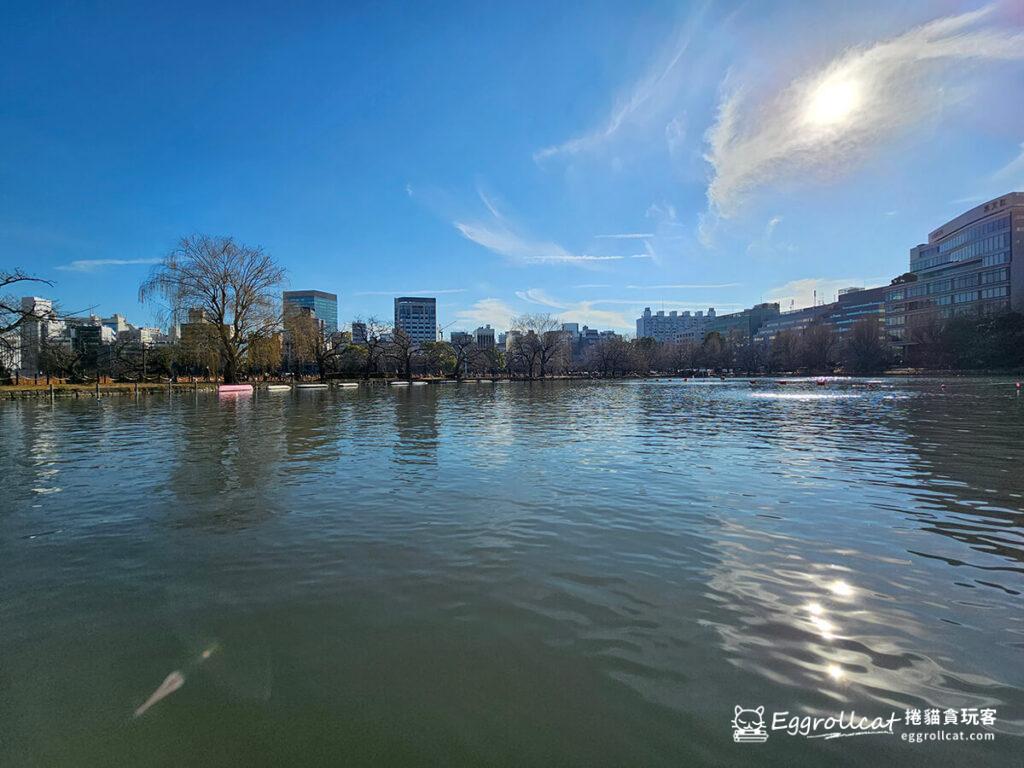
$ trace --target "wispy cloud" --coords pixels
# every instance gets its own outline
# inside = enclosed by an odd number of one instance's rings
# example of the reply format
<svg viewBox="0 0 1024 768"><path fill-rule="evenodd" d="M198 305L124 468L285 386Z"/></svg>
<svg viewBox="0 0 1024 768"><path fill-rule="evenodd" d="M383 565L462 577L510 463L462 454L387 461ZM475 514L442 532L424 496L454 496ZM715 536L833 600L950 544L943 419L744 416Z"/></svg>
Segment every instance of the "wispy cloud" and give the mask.
<svg viewBox="0 0 1024 768"><path fill-rule="evenodd" d="M468 289L462 288L446 288L444 289L428 289L406 290L382 290L362 291L354 292L353 296L430 296L463 293Z"/></svg>
<svg viewBox="0 0 1024 768"><path fill-rule="evenodd" d="M1020 143L1020 153L1008 163L993 174L992 180L996 182L1005 182L1014 185L1020 184L1024 185L1024 143Z"/></svg>
<svg viewBox="0 0 1024 768"><path fill-rule="evenodd" d="M1024 34L984 24L993 7L989 6L972 12L941 18L885 41L849 49L823 67L791 82L786 88L759 101L750 97L757 90L728 78L715 123L707 134L707 161L712 165L712 178L706 193L711 211L717 216L730 217L752 191L775 180L832 175L881 147L907 125L914 124L945 107L962 91L937 79L955 65L957 76L964 77L967 63L1024 58Z"/></svg>
<svg viewBox="0 0 1024 768"><path fill-rule="evenodd" d="M536 288L531 288L524 291L517 291L516 296L520 299L529 303L560 309L564 308L565 304L549 296L544 290Z"/></svg>
<svg viewBox="0 0 1024 768"><path fill-rule="evenodd" d="M638 285L627 285L626 288L637 290L665 290L688 289L718 289L739 287L741 283L678 283L674 284Z"/></svg>
<svg viewBox="0 0 1024 768"><path fill-rule="evenodd" d="M640 308L647 306L653 307L658 306L668 306L673 309L690 310L710 307L723 308L743 307L742 303L732 302L724 302L713 300L673 299L667 300L663 297L646 299L630 298L618 298L593 300L590 304L597 305L619 305Z"/></svg>
<svg viewBox="0 0 1024 768"><path fill-rule="evenodd" d="M771 255L781 252L792 252L796 250L795 246L790 243L777 241L774 234L782 220L781 216L776 215L770 218L767 222L762 233L748 244L746 251L748 255Z"/></svg>
<svg viewBox="0 0 1024 768"><path fill-rule="evenodd" d="M77 260L73 261L68 264L55 267L58 270L76 272L93 272L101 269L105 267L118 266L145 265L151 265L159 263L161 259L151 258L144 258L142 259L99 259Z"/></svg>
<svg viewBox="0 0 1024 768"><path fill-rule="evenodd" d="M617 233L615 234L603 234L594 236L597 239L645 239L654 237L654 233Z"/></svg>
<svg viewBox="0 0 1024 768"><path fill-rule="evenodd" d="M600 289L613 287L609 284L591 283L587 283L585 284L578 284L573 286L574 288L579 289Z"/></svg>
<svg viewBox="0 0 1024 768"><path fill-rule="evenodd" d="M837 292L843 288L864 285L864 280L855 278L831 279L818 277L794 280L772 289L764 295L764 301L778 302L782 311L814 306L815 302L824 303L835 301Z"/></svg>
<svg viewBox="0 0 1024 768"><path fill-rule="evenodd" d="M533 239L519 232L517 227L501 212L489 197L481 192L479 196L490 214L489 221L456 221L452 224L466 238L519 264L573 264L581 266L592 266L597 263L623 260L622 255L598 255L574 253L553 242Z"/></svg>
<svg viewBox="0 0 1024 768"><path fill-rule="evenodd" d="M505 329L509 328L513 319L518 313L504 301L496 298L485 298L474 303L470 308L457 311L456 316L459 320L470 324L481 325L489 324L498 329Z"/></svg>
<svg viewBox="0 0 1024 768"><path fill-rule="evenodd" d="M543 148L534 153L535 161L540 162L559 156L570 156L597 149L616 136L629 125L646 121L652 116L662 113L672 105L684 80L685 69L681 64L693 38L694 32L703 14L702 9L682 25L670 43L657 57L646 73L618 97L609 115L597 126L559 144ZM680 139L677 126L676 137Z"/></svg>

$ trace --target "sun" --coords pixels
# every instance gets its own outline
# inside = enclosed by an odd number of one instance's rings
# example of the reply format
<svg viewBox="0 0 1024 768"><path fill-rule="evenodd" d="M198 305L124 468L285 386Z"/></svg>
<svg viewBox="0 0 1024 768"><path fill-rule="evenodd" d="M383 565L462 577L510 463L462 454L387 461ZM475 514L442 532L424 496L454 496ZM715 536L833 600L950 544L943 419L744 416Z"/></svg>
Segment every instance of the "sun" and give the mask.
<svg viewBox="0 0 1024 768"><path fill-rule="evenodd" d="M835 126L847 122L860 105L862 100L861 87L854 79L838 78L834 76L825 80L812 91L805 110L805 117L808 122L821 126Z"/></svg>

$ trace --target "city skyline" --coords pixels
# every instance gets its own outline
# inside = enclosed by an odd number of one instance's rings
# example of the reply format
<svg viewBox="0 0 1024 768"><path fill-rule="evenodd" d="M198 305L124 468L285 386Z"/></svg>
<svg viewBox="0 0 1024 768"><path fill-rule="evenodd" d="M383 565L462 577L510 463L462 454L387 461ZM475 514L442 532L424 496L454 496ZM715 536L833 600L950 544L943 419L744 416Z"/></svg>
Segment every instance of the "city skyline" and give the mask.
<svg viewBox="0 0 1024 768"><path fill-rule="evenodd" d="M833 3L762 8L652 5L592 9L584 29L571 9L485 9L457 5L430 17L435 36L418 36L426 11L355 8L343 15L313 4L297 15L254 14L237 27L229 10L211 10L198 34L180 20L114 6L102 14L85 6L54 13L28 8L10 11L1 57L12 72L0 134L12 156L0 179L7 206L0 220L0 261L57 281L51 295L68 311L123 312L151 326L151 311L135 301L136 286L181 235L204 230L263 247L290 271L290 289L318 288L339 294L339 326L358 316L389 317L394 296L436 296L439 325L467 331L484 324L506 329L513 314L547 310L567 321L629 333L643 308L730 312L771 300L795 309L850 285L879 286L906 269L907 253L938 224L985 200L1024 185L1024 158L1012 97L1024 54L1020 13L1008 4L906 8L879 4L872 14ZM167 55L170 50L209 50L215 33L218 52L200 65ZM252 66L236 66L255 40L260 45ZM159 26L159 46L145 42Z"/></svg>

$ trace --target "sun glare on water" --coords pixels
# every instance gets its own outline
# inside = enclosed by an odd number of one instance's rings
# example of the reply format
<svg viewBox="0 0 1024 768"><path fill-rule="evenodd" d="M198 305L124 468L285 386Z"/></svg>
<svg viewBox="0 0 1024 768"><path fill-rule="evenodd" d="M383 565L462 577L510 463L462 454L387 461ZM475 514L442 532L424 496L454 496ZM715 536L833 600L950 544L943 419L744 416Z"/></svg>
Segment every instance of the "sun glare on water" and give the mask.
<svg viewBox="0 0 1024 768"><path fill-rule="evenodd" d="M822 82L811 94L806 107L805 116L808 122L821 126L833 126L845 123L861 104L862 98L860 85L854 80L832 77Z"/></svg>

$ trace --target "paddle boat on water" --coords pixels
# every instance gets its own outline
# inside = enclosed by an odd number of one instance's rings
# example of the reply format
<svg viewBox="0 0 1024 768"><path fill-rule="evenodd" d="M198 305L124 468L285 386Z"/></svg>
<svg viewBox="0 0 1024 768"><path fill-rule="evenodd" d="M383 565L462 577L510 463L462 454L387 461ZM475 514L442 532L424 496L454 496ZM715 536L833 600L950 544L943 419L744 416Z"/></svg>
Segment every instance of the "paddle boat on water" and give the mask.
<svg viewBox="0 0 1024 768"><path fill-rule="evenodd" d="M410 382L406 381L399 380L389 381L390 386L402 387L410 385Z"/></svg>
<svg viewBox="0 0 1024 768"><path fill-rule="evenodd" d="M356 388L359 386L358 382L343 382L338 385L341 388Z"/></svg>
<svg viewBox="0 0 1024 768"><path fill-rule="evenodd" d="M300 383L295 385L295 389L312 390L327 389L329 384L323 383Z"/></svg>
<svg viewBox="0 0 1024 768"><path fill-rule="evenodd" d="M252 395L253 389L252 384L223 384L218 386L218 396L234 397L248 395Z"/></svg>
<svg viewBox="0 0 1024 768"><path fill-rule="evenodd" d="M292 387L288 384L268 384L266 388L268 392L279 392L290 391Z"/></svg>

